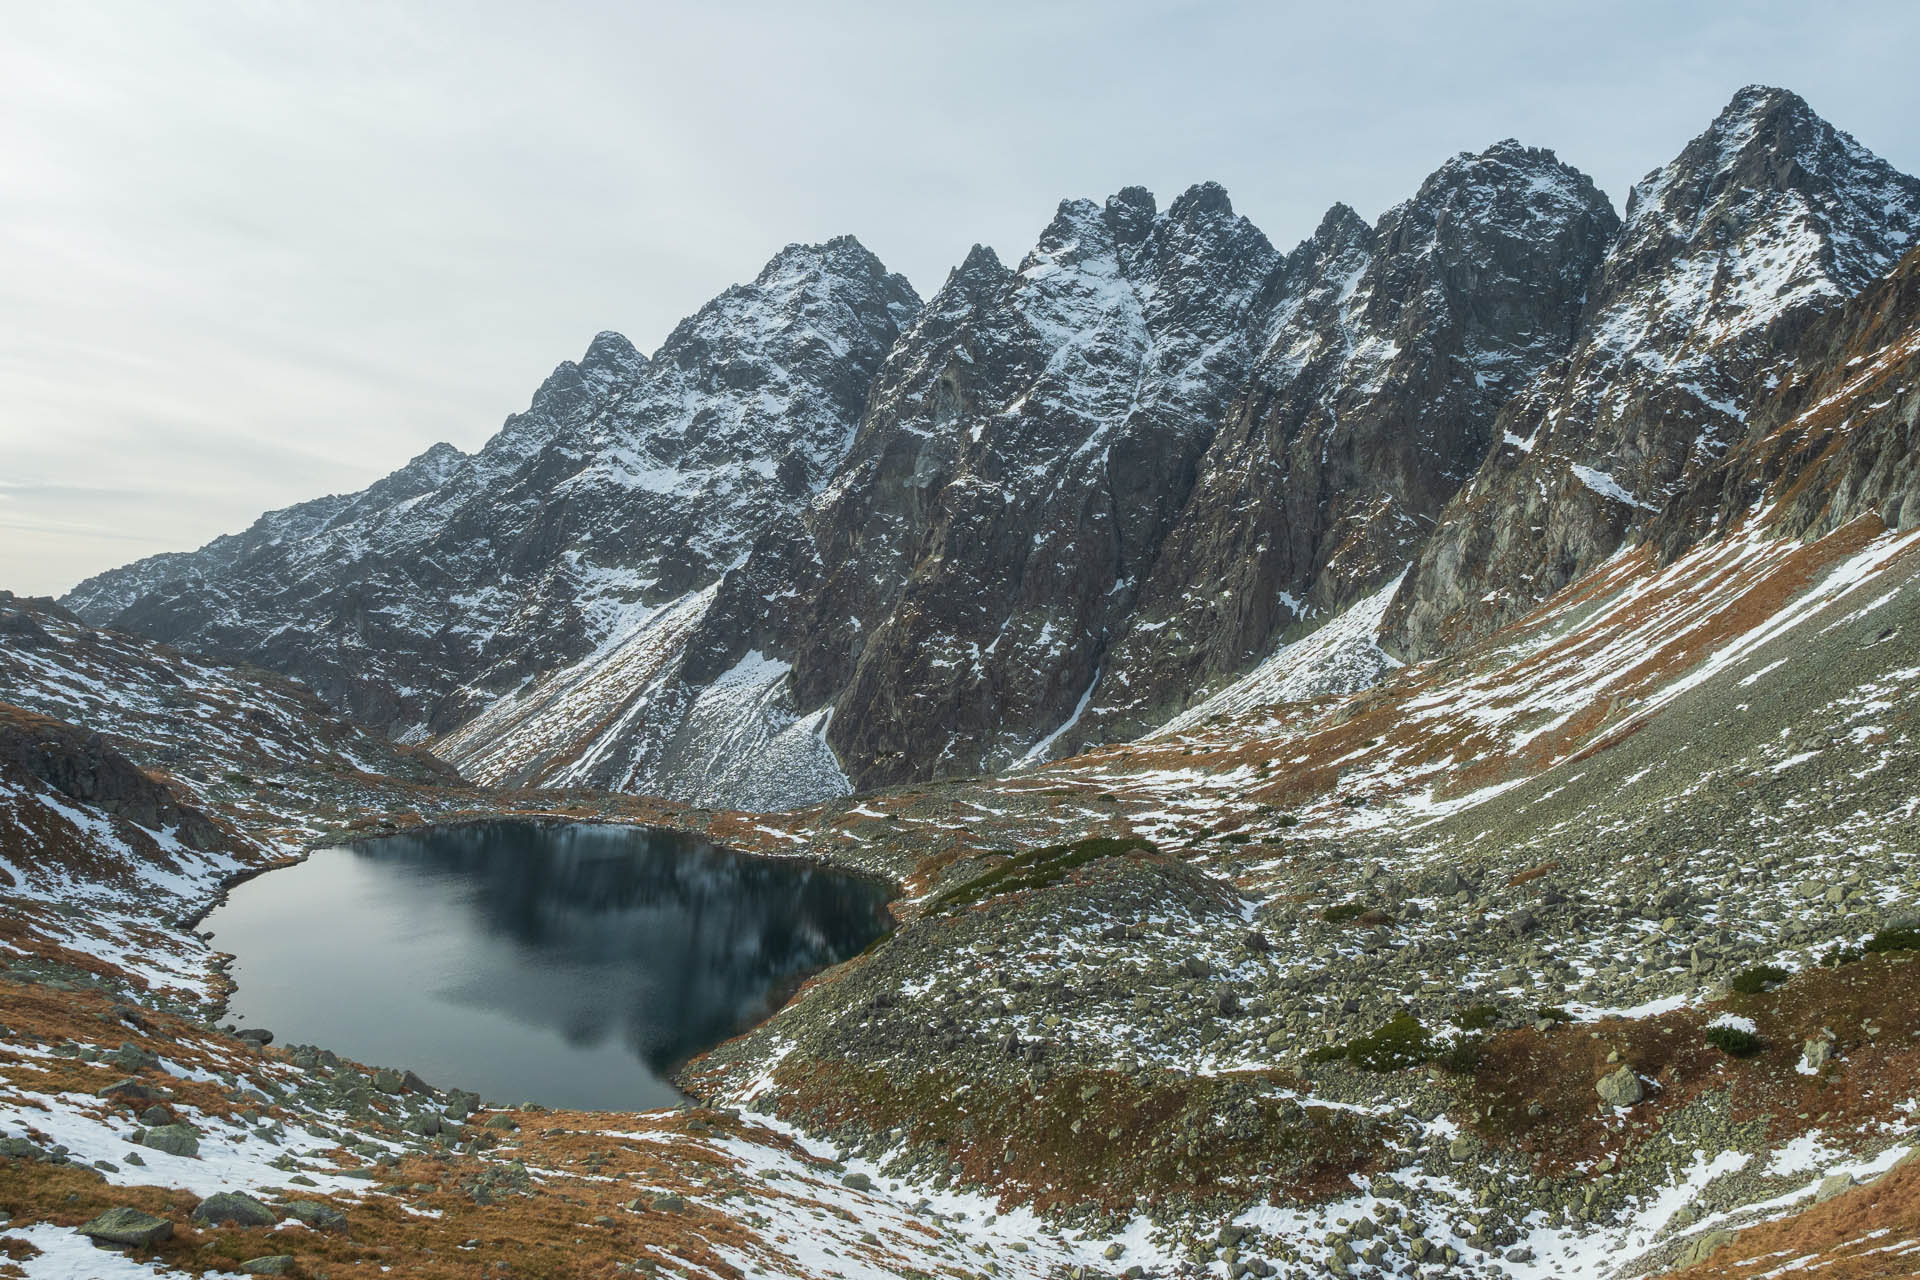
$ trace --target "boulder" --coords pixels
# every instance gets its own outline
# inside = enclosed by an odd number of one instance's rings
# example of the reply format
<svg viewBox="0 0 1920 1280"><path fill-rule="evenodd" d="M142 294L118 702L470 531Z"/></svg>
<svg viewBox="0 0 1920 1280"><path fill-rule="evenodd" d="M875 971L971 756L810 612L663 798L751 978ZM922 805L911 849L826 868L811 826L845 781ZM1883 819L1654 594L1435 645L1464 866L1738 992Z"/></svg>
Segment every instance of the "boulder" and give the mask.
<svg viewBox="0 0 1920 1280"><path fill-rule="evenodd" d="M275 1225L280 1216L261 1201L243 1193L220 1192L206 1198L192 1211L191 1218L195 1223L203 1225L235 1225L243 1227L263 1227Z"/></svg>
<svg viewBox="0 0 1920 1280"><path fill-rule="evenodd" d="M240 1264L240 1269L244 1274L282 1276L292 1275L295 1262L294 1256L289 1254L278 1254L264 1256L246 1261Z"/></svg>
<svg viewBox="0 0 1920 1280"><path fill-rule="evenodd" d="M134 1248L147 1248L172 1237L175 1228L170 1221L131 1207L118 1207L104 1212L79 1228L80 1232L98 1243L111 1246Z"/></svg>
<svg viewBox="0 0 1920 1280"><path fill-rule="evenodd" d="M146 1129L141 1134L142 1145L154 1150L182 1157L198 1157L198 1134L189 1124L177 1122L172 1124Z"/></svg>
<svg viewBox="0 0 1920 1280"><path fill-rule="evenodd" d="M1823 1203L1845 1193L1855 1185L1855 1180L1849 1173L1839 1172L1826 1176L1815 1190L1815 1203Z"/></svg>
<svg viewBox="0 0 1920 1280"><path fill-rule="evenodd" d="M1635 1071L1628 1065L1623 1065L1598 1081L1595 1087L1596 1092L1607 1105L1615 1107L1629 1107L1641 1101L1645 1095L1644 1087Z"/></svg>
<svg viewBox="0 0 1920 1280"><path fill-rule="evenodd" d="M122 1102L150 1101L159 1095L152 1087L137 1079L129 1077L105 1086L97 1091L98 1096Z"/></svg>

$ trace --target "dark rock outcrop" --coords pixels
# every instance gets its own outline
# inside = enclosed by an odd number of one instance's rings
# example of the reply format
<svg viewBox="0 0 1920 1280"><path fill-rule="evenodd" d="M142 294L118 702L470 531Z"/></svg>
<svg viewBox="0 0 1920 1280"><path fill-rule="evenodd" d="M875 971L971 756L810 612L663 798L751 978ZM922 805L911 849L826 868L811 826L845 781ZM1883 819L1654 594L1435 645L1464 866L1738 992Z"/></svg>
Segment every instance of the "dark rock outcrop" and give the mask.
<svg viewBox="0 0 1920 1280"><path fill-rule="evenodd" d="M0 702L0 773L17 772L41 783L70 800L125 819L152 832L171 830L184 846L201 852L222 848L225 839L219 826L198 808L182 803L168 786L144 772L99 734Z"/></svg>
<svg viewBox="0 0 1920 1280"><path fill-rule="evenodd" d="M1285 629L1325 617L1389 582L1405 567L1442 506L1485 458L1498 407L1569 348L1588 284L1619 223L1593 182L1546 152L1509 142L1449 161L1370 229L1343 205L1329 212L1313 238L1291 255L1270 288L1272 316L1265 352L1205 457L1194 493L1142 589L1140 602L1108 660L1078 742L1136 735L1180 709L1211 681L1247 669Z"/></svg>

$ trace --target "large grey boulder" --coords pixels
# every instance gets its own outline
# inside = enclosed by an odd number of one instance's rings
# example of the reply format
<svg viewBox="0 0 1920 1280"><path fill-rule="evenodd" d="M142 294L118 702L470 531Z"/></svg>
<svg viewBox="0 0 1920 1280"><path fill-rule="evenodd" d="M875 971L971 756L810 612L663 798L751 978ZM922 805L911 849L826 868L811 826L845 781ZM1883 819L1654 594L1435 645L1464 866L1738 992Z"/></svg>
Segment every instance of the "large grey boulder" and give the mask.
<svg viewBox="0 0 1920 1280"><path fill-rule="evenodd" d="M144 1130L141 1135L142 1145L151 1149L182 1157L197 1157L199 1144L198 1134L190 1125L183 1123L174 1123Z"/></svg>
<svg viewBox="0 0 1920 1280"><path fill-rule="evenodd" d="M274 1225L278 1220L278 1215L264 1203L244 1193L220 1192L206 1198L192 1211L191 1218L196 1223L204 1225L234 1225L244 1227L261 1227Z"/></svg>
<svg viewBox="0 0 1920 1280"><path fill-rule="evenodd" d="M80 1233L101 1244L129 1248L146 1248L172 1237L175 1228L170 1221L132 1207L123 1206L107 1210L79 1228Z"/></svg>
<svg viewBox="0 0 1920 1280"><path fill-rule="evenodd" d="M1623 1065L1600 1080L1596 1086L1596 1092L1606 1104L1616 1107L1627 1107L1637 1104L1645 1095L1644 1086L1631 1066Z"/></svg>

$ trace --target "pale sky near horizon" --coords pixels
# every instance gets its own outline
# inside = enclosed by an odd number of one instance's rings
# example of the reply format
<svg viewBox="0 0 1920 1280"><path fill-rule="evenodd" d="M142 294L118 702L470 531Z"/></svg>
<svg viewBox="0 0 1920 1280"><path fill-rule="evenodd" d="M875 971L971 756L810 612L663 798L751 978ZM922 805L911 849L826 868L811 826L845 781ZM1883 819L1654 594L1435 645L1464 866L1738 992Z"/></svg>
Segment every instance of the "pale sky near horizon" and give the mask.
<svg viewBox="0 0 1920 1280"><path fill-rule="evenodd" d="M243 528L262 510L366 485L437 440L477 448L552 369L610 327L650 353L679 319L789 243L852 233L928 296L976 241L1018 260L1064 196L1099 196L1138 182L1167 202L1193 182L1215 179L1282 250L1303 239L1335 200L1375 219L1450 155L1510 136L1557 151L1623 206L1630 183L1677 152L1746 82L1781 84L1903 170L1920 171L1920 91L1911 70L1920 12L1912 3L1582 4L1408 2L1357 5L1104 3L365 5L361 3L9 5L0 73L0 589L55 594L89 573Z"/></svg>

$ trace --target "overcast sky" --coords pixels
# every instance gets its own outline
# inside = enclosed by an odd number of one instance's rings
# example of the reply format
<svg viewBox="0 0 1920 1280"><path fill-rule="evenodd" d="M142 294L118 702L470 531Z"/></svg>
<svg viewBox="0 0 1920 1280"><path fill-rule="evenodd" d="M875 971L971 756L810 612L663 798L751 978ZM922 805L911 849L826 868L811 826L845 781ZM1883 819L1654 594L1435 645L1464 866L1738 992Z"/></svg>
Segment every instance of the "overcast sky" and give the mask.
<svg viewBox="0 0 1920 1280"><path fill-rule="evenodd" d="M1441 3L1307 4L914 4L241 4L9 4L0 70L0 588L57 593L89 573L244 527L263 509L366 484L439 439L472 450L599 329L617 328L650 352L678 320L790 242L853 233L928 295L976 240L1018 259L1065 195L1097 196L1140 182L1166 202L1192 182L1215 178L1282 249L1301 240L1336 199L1376 218L1450 154L1514 135L1590 172L1620 206L1631 182L1675 153L1746 82L1782 84L1906 171L1920 170L1920 4L1904 3L1650 4Z"/></svg>

